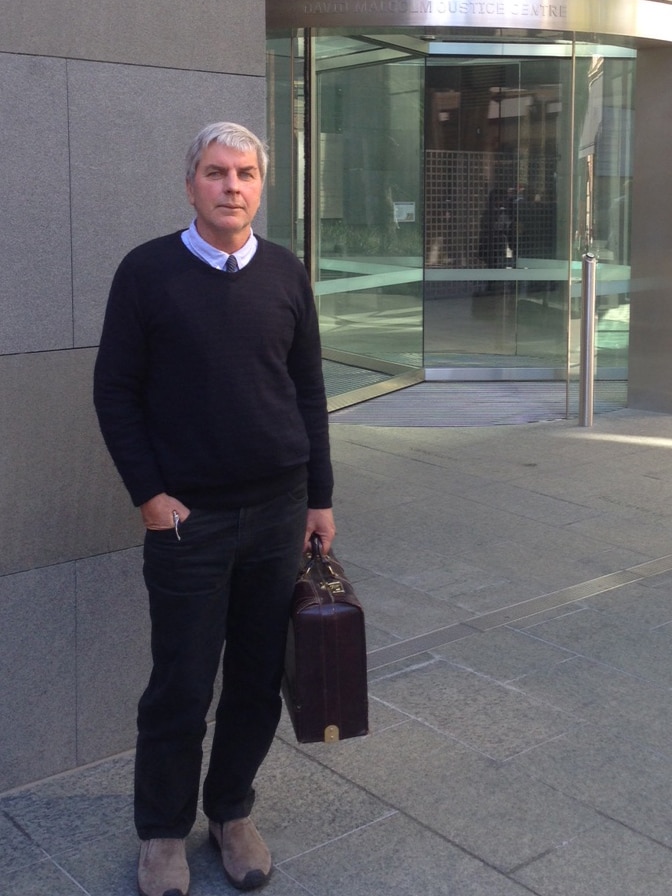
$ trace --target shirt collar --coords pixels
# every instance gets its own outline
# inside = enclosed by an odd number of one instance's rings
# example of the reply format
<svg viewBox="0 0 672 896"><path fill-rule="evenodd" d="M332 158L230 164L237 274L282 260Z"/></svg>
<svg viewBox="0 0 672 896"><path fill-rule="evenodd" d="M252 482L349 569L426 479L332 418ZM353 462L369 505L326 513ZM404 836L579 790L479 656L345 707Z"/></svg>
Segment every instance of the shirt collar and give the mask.
<svg viewBox="0 0 672 896"><path fill-rule="evenodd" d="M181 237L184 244L193 254L211 266L220 270L224 269L229 255L216 248L204 240L197 231L195 218L187 230L183 231ZM239 269L244 267L249 263L256 251L258 241L252 230L248 239L242 248L237 250L235 254Z"/></svg>

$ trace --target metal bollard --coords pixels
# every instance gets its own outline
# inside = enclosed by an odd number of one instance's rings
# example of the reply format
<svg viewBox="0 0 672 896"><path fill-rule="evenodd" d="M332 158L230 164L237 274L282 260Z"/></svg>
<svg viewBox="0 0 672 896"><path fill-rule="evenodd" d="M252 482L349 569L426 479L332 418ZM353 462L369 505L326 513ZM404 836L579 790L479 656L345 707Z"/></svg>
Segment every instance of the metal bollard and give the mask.
<svg viewBox="0 0 672 896"><path fill-rule="evenodd" d="M579 408L579 425L586 427L592 426L593 420L595 356L595 321L596 299L596 274L597 260L595 254L587 253L583 256L582 273L582 309L580 355Z"/></svg>

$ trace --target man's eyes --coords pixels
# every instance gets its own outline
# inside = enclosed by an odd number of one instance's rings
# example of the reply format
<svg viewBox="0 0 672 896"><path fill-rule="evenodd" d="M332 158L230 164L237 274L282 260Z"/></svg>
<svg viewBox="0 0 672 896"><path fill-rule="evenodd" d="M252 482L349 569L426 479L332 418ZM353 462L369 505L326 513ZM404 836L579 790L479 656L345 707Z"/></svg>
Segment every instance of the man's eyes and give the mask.
<svg viewBox="0 0 672 896"><path fill-rule="evenodd" d="M220 179L226 177L229 172L218 169L214 169L205 172L206 178L213 179ZM256 174L252 171L245 170L237 173L238 179L243 180L254 180Z"/></svg>

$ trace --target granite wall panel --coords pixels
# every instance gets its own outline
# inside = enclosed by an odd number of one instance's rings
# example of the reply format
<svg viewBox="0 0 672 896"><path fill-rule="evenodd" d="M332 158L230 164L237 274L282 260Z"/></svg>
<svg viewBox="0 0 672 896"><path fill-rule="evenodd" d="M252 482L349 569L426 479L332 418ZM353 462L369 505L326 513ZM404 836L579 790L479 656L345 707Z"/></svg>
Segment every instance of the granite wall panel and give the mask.
<svg viewBox="0 0 672 896"><path fill-rule="evenodd" d="M77 763L81 764L131 748L135 744L137 702L148 680L151 666L148 602L142 574L142 549L134 549L93 557L76 562L77 629Z"/></svg>
<svg viewBox="0 0 672 896"><path fill-rule="evenodd" d="M672 413L672 316L669 309L672 296L672 225L669 196L660 175L667 170L672 136L672 48L647 48L639 51L635 103L637 118L634 146L632 243L632 293L630 307L630 330L628 384L628 406L667 413Z"/></svg>
<svg viewBox="0 0 672 896"><path fill-rule="evenodd" d="M69 198L67 91L66 66L63 60L0 55L0 158L2 162L0 197L3 225L0 229L0 303L3 324L0 328L0 354L58 349L72 347L72 297Z"/></svg>
<svg viewBox="0 0 672 896"><path fill-rule="evenodd" d="M0 575L41 567L129 547L140 543L142 534L138 512L132 505L108 456L98 429L91 398L91 382L95 350L88 350L7 356L0 358L0 419L3 423L0 444L0 506L4 507L0 519ZM0 631L0 651L4 636Z"/></svg>
<svg viewBox="0 0 672 896"><path fill-rule="evenodd" d="M265 73L264 41L265 35L265 1L259 0L201 0L197 3L177 3L172 0L102 0L92 3L87 0L22 0L3 5L0 35L0 51L137 64L178 69L229 72L263 77Z"/></svg>
<svg viewBox="0 0 672 896"><path fill-rule="evenodd" d="M95 5L81 0L25 0L4 10L0 35L1 205L5 220L0 235L0 426L0 545L0 674L0 722L4 731L0 762L0 791L133 747L136 705L149 671L149 630L141 561L142 524L102 443L92 403L90 380L111 276L125 252L138 243L187 224L192 214L184 193L183 159L187 144L200 127L216 119L240 120L263 136L265 129L265 3L261 0L204 0L193 6L167 0L103 0ZM264 209L254 229L266 233Z"/></svg>
<svg viewBox="0 0 672 896"><path fill-rule="evenodd" d="M125 253L140 242L188 225L193 213L186 199L184 180L184 158L188 143L203 125L222 119L239 121L263 136L265 132L265 82L260 79L238 76L70 61L68 68L71 162L75 345L82 346L98 344L107 293L114 270ZM263 213L254 226L261 233L265 227Z"/></svg>
<svg viewBox="0 0 672 896"><path fill-rule="evenodd" d="M3 746L0 750L0 791L74 767L76 763L76 678L77 660L75 648L76 617L74 564L64 564L44 569L37 569L11 576L0 577L0 614L3 620L0 635L0 726Z"/></svg>

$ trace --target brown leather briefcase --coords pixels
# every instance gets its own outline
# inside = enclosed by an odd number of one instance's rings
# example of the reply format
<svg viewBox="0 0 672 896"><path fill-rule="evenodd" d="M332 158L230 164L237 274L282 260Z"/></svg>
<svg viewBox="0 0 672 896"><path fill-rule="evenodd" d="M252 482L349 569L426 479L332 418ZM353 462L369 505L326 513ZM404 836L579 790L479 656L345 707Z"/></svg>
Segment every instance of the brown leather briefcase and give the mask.
<svg viewBox="0 0 672 896"><path fill-rule="evenodd" d="M295 587L287 644L283 685L283 694L299 743L329 742L368 734L368 699L364 616L362 607L344 573L341 564L331 555L323 555L320 540L314 537L304 567L300 572Z"/></svg>

